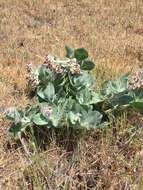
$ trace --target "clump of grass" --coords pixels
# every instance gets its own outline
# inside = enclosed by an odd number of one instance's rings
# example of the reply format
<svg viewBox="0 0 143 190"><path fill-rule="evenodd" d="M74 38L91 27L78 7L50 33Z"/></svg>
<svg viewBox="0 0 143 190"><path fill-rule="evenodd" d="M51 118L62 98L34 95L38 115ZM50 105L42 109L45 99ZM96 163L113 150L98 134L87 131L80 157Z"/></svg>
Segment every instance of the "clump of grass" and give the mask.
<svg viewBox="0 0 143 190"><path fill-rule="evenodd" d="M84 189L122 189L127 188L134 189L138 188L140 181L139 177L141 173L139 166L141 156L137 153L139 153L141 149L142 129L134 125L134 120L130 121L127 119L127 115L123 114L113 125L113 122L108 129L97 129L95 134L91 131L79 142L78 147L72 154L60 146L60 140L58 145L54 136L51 143L46 151L36 154L30 158L31 162L26 161L16 183L18 184L19 188L27 189L27 185L29 188L48 189L67 189L71 190ZM67 143L65 140L65 146ZM26 154L25 157L26 160Z"/></svg>

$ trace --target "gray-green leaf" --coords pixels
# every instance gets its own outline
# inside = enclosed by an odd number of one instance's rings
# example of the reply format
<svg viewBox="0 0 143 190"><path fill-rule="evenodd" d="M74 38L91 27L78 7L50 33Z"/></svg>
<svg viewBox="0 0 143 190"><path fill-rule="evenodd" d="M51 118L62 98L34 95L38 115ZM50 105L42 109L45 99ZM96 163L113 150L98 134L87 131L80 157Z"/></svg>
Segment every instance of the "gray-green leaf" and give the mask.
<svg viewBox="0 0 143 190"><path fill-rule="evenodd" d="M37 126L46 125L48 124L48 120L40 113L39 113L35 115L34 115L32 119L33 123L37 125Z"/></svg>
<svg viewBox="0 0 143 190"><path fill-rule="evenodd" d="M52 101L54 100L55 94L55 90L54 86L50 81L45 89L43 89L41 88L37 90L37 95L41 98L47 101L47 100L51 102Z"/></svg>
<svg viewBox="0 0 143 190"><path fill-rule="evenodd" d="M71 59L74 58L74 49L66 45L65 47L66 51L66 57Z"/></svg>
<svg viewBox="0 0 143 190"><path fill-rule="evenodd" d="M97 111L89 111L89 112L83 115L83 118L81 122L81 126L82 126L88 129L89 128L96 128L101 122L102 118L102 114Z"/></svg>

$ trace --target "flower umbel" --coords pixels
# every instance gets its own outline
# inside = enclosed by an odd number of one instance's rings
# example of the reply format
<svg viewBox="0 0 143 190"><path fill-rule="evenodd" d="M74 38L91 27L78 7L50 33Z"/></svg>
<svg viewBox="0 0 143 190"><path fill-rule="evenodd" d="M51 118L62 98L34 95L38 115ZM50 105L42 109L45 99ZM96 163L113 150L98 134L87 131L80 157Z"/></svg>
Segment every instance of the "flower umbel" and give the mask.
<svg viewBox="0 0 143 190"><path fill-rule="evenodd" d="M55 57L50 54L47 56L46 57L44 62L43 65L47 67L45 68L48 68L52 71L58 74L63 73L63 69L62 69L61 65L57 64L55 58Z"/></svg>
<svg viewBox="0 0 143 190"><path fill-rule="evenodd" d="M78 61L74 58L75 59L71 59L70 66L70 72L73 74L80 74L81 73L80 66L77 62Z"/></svg>
<svg viewBox="0 0 143 190"><path fill-rule="evenodd" d="M27 76L26 77L28 81L28 86L33 90L35 90L39 84L39 81L38 76L35 75L32 67L32 63L31 62L26 65L27 72Z"/></svg>
<svg viewBox="0 0 143 190"><path fill-rule="evenodd" d="M143 70L139 70L135 73L136 74L132 76L130 81L129 84L129 89L133 90L138 89L142 89L143 87Z"/></svg>

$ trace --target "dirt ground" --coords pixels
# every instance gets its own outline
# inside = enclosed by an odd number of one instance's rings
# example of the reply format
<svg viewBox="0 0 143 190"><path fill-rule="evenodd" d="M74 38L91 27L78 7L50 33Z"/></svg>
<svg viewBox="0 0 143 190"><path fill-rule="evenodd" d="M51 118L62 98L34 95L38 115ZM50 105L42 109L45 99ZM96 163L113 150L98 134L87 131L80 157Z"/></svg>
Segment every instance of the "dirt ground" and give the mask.
<svg viewBox="0 0 143 190"><path fill-rule="evenodd" d="M31 61L35 64L41 64L46 54L52 53L62 57L64 56L64 47L66 44L74 47L85 47L96 64L96 68L93 73L99 84L107 79L116 77L124 73L132 72L143 66L143 0L91 0L63 0L59 1L55 0L21 0L0 0L0 189L31 189L34 187L18 184L22 180L21 184L25 184L24 173L27 168L21 148L17 148L15 142L11 141L8 145L9 138L7 135L8 122L4 120L2 112L4 108L11 106L18 106L23 107L30 101L25 93L26 85L26 76L25 65ZM93 136L83 142L83 148L81 145L81 153L77 156L81 159L78 166L82 176L81 183L84 184L81 189L97 189L123 190L132 189L142 189L142 171L137 172L140 165L136 166L138 156L142 159L142 129L139 129L134 138L133 142L126 145L132 133L130 133L131 125L123 119L118 121L119 133L117 138L110 142L111 132L105 136L99 132L99 140L96 148ZM78 189L75 177L77 170L76 166L72 166L69 170L67 176L62 175L61 178L64 182L70 178L69 182L70 186L59 186L60 182L55 180L56 187L51 186L47 189L54 190L53 188L62 189ZM58 146L51 144L51 151L42 154L42 158L46 160L45 155L55 156L54 163L49 159L46 164L53 169L59 160L61 154ZM93 175L97 184L91 187L87 183L87 172L96 173L97 178ZM27 171L37 179L41 175L45 177L45 174L37 174L39 165L36 165L35 171L33 166ZM123 147L127 150L118 155L119 148L117 144L120 140ZM64 171L68 164L67 162L63 167L61 163L60 171ZM41 186L35 185L35 189L46 189L45 186ZM42 162L41 171L47 172ZM101 165L101 168L95 172L97 165ZM43 179L44 181L52 179L49 177ZM89 156L91 147L93 153ZM67 161L63 157L63 163ZM31 174L31 170L36 172ZM42 183L38 181L34 184ZM139 117L135 116L135 120ZM85 159L81 158L85 155ZM97 172L101 170L97 176ZM91 167L92 163L94 167Z"/></svg>

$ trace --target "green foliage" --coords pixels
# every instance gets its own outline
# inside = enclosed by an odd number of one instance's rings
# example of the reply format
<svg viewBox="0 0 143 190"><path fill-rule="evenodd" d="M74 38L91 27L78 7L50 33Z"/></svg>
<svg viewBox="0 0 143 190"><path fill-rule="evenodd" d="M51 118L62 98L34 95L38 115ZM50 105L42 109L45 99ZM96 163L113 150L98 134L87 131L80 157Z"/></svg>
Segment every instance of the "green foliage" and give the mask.
<svg viewBox="0 0 143 190"><path fill-rule="evenodd" d="M80 60L84 60L88 58L88 52L83 48L78 48L80 49L76 49L74 53L74 55L76 59L82 61Z"/></svg>
<svg viewBox="0 0 143 190"><path fill-rule="evenodd" d="M93 69L95 65L93 62L88 59L88 54L87 50L83 48L75 49L75 50L72 48L68 46L65 46L66 52L66 57L72 59L72 58L76 58L76 59L80 65L82 70L86 70L88 71Z"/></svg>
<svg viewBox="0 0 143 190"><path fill-rule="evenodd" d="M94 67L94 63L91 61L87 59L86 59L82 62L81 67L83 70L92 70Z"/></svg>
<svg viewBox="0 0 143 190"><path fill-rule="evenodd" d="M111 96L113 94L118 94L124 92L126 92L128 88L128 75L123 75L125 76L122 76L118 79L114 81L108 80L110 81L106 81L103 85L102 94L106 96Z"/></svg>
<svg viewBox="0 0 143 190"><path fill-rule="evenodd" d="M66 45L65 47L66 51L66 57L71 59L74 58L74 49Z"/></svg>
<svg viewBox="0 0 143 190"><path fill-rule="evenodd" d="M101 90L99 94L100 94L102 105L102 109L101 107L102 112L109 113L110 111L113 115L113 111L117 110L118 111L122 110L123 109L132 109L138 112L143 113L143 91L142 89L138 89L132 90L134 89L130 88L129 83L130 80L129 75L126 75L122 76L114 81L107 81L103 84L103 88Z"/></svg>
<svg viewBox="0 0 143 190"><path fill-rule="evenodd" d="M130 104L133 109L138 112L142 114L143 114L143 101L137 101L133 102Z"/></svg>
<svg viewBox="0 0 143 190"><path fill-rule="evenodd" d="M37 103L36 105L31 105L26 108L22 111L17 110L13 108L6 114L8 119L12 120L12 125L9 130L10 133L16 135L24 131L28 126L35 127L59 128L68 127L82 129L87 129L99 127L103 122L107 121L108 115L110 113L114 114L118 111L127 108L132 108L136 111L143 113L143 101L142 91L131 90L129 87L129 76L125 75L114 81L109 80L104 83L101 90L98 92L94 91L95 82L90 72L94 67L94 63L88 59L88 52L83 48L75 49L66 46L66 60L60 60L59 58L49 55L41 66L36 69L35 74L38 78L39 82L38 80L35 96Z"/></svg>
<svg viewBox="0 0 143 190"><path fill-rule="evenodd" d="M35 125L39 126L44 125L48 125L48 120L40 113L38 113L34 115L32 119L32 121Z"/></svg>
<svg viewBox="0 0 143 190"><path fill-rule="evenodd" d="M18 133L23 132L28 126L47 127L47 128L56 127L60 128L65 127L70 127L84 129L94 128L98 126L101 122L102 118L102 114L97 111L93 110L92 104L100 99L96 97L92 88L95 82L89 71L94 68L94 63L88 60L88 52L83 48L78 49L74 50L73 48L66 46L66 60L61 60L58 58L48 56L45 61L41 66L36 69L35 73L38 78L39 82L37 87L35 96L37 101L37 105L32 105L27 108L21 112L20 112L15 109L11 112L7 113L7 118L12 120L13 122L12 126L10 127L9 131L15 135Z"/></svg>
<svg viewBox="0 0 143 190"><path fill-rule="evenodd" d="M39 88L37 91L37 95L45 101L53 102L54 101L55 91L54 85L50 82L49 82L45 88L43 87Z"/></svg>

